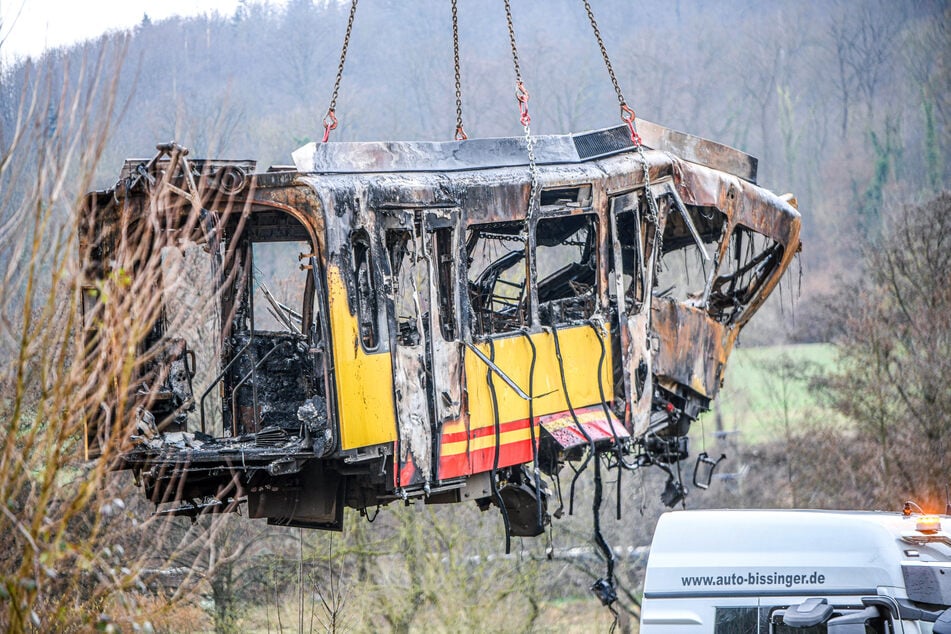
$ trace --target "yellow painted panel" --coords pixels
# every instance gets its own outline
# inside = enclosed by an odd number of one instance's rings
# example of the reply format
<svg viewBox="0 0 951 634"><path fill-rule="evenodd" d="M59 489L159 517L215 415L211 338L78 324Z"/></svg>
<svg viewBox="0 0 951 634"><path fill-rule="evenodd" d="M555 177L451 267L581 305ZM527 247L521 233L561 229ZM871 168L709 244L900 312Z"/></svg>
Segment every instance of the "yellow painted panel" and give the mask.
<svg viewBox="0 0 951 634"><path fill-rule="evenodd" d="M601 350L596 333L589 325L559 329L558 334L567 385L572 406L576 409L601 402L598 383L598 364ZM537 351L534 382L534 416L539 416L567 410L567 404L562 387L553 334L543 332L530 335ZM491 396L486 378L487 365L468 349L465 355L465 367L471 430L494 425ZM531 348L524 335L514 335L494 340L494 363L525 392L529 392L529 376L532 357ZM528 402L520 397L497 375L492 376L497 397L500 423L529 418ZM607 327L602 335L605 346L604 364L601 375L605 399L610 402L614 395L611 367L611 339ZM491 359L489 343L476 346Z"/></svg>
<svg viewBox="0 0 951 634"><path fill-rule="evenodd" d="M338 409L342 449L352 449L396 440L396 424L394 410L393 381L391 357L389 352L367 354L360 344L357 321L350 311L345 287L338 268L332 265L328 269L328 294Z"/></svg>

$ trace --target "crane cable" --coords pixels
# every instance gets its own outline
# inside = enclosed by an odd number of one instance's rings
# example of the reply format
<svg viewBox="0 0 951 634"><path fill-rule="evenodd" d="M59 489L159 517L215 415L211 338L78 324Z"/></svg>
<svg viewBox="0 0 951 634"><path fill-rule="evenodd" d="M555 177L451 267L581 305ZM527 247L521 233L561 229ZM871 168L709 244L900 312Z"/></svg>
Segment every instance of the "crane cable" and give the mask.
<svg viewBox="0 0 951 634"><path fill-rule="evenodd" d="M528 107L530 96L523 83L521 73L518 53L516 44L510 0L504 0L504 5L516 79L515 94L520 114L520 121L524 130L526 149L528 154L531 182L527 220L531 220L533 216L533 211L537 206L536 196L538 187L538 172L534 150L534 142L530 128L531 118Z"/></svg>
<svg viewBox="0 0 951 634"><path fill-rule="evenodd" d="M451 6L454 61L455 95L456 103L456 127L454 137L456 141L466 140L468 137L464 129L463 122L461 80L459 44L457 0L452 0Z"/></svg>
<svg viewBox="0 0 951 634"><path fill-rule="evenodd" d="M335 113L336 104L343 73L354 21L358 0L352 0L347 25L336 76L329 107L323 121L324 130L321 142L325 143L329 140L330 131L336 129L338 122Z"/></svg>

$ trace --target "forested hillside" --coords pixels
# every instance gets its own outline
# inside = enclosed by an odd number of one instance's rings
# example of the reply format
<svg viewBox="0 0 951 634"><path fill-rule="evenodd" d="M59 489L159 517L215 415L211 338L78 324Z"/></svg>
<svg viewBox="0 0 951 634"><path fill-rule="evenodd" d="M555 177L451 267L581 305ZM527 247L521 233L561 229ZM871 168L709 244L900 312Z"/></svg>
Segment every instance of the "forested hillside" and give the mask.
<svg viewBox="0 0 951 634"><path fill-rule="evenodd" d="M75 397L85 379L71 361L76 353L75 206L85 190L112 186L125 157L151 157L156 143L176 140L198 157L257 159L259 168L289 163L292 150L321 136L351 4L326 0L290 0L282 7L249 0L234 14L154 22L146 15L133 31L0 66L0 373L0 496L0 624L13 630L154 629L165 631L413 631L606 631L614 620L586 590L603 566L590 547L590 490L582 482L575 516L556 520L550 549L545 537L517 542L513 556L503 557L501 523L474 508L386 507L373 527L355 513L346 516L346 536L268 527L239 517L202 517L197 523L148 517L152 508L129 490L129 476L83 462ZM794 192L804 219L801 262L744 334L721 401L694 433L694 443L731 453L710 493L692 492L687 505L895 508L902 496L936 505L951 476L947 447L951 440L951 243L951 110L951 11L946 2L724 0L719 2L599 0L593 3L607 50L628 103L645 119L737 147L759 158L759 183L777 193ZM456 115L449 0L360 0L330 141L452 139ZM515 1L512 11L534 134L557 134L618 125L618 103L582 4L576 0ZM521 136L511 50L502 2L459 0L461 93L468 136ZM624 550L618 573L622 627L636 627L644 547L660 512L661 479L651 474L628 478L620 492L624 519L615 522L613 499L602 514L608 541Z"/></svg>
<svg viewBox="0 0 951 634"><path fill-rule="evenodd" d="M596 4L604 39L626 97L640 117L738 147L760 159L760 183L776 191L796 193L804 216L805 313L812 317L809 296L832 285L854 259L860 241L877 233L882 209L938 191L948 178L948 34L943 2L755 2L746 0L709 4L605 0ZM98 185L107 186L124 157L148 155L156 142L174 139L200 155L256 158L260 165L286 164L293 149L320 136L340 52L349 3L291 0L284 8L248 1L235 15L151 22L146 15L120 48L107 54L107 64L123 63L117 96L123 107L112 128L97 177ZM337 109L341 121L333 140L439 140L453 137L455 116L450 12L447 3L368 0L358 9ZM564 133L618 124L617 102L581 2L554 0L542 3L516 3L513 12L535 133ZM507 136L521 134L513 92L514 76L503 8L486 2L462 2L459 11L463 106L467 132L474 136ZM42 84L46 73L79 75L84 59L96 58L99 42L5 68L2 75L4 136L10 137L21 95ZM821 335L808 323L797 325L796 337L811 339Z"/></svg>

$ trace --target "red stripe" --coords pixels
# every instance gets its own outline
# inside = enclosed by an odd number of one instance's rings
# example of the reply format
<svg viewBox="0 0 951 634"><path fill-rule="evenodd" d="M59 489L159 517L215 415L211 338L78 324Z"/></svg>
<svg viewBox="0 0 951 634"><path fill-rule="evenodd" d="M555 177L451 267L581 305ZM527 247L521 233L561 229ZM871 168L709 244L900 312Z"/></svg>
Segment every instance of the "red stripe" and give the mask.
<svg viewBox="0 0 951 634"><path fill-rule="evenodd" d="M532 462L532 447L530 439L509 443L500 446L499 457L499 468ZM470 455L471 473L476 473L492 470L495 453L495 447L488 448L472 451Z"/></svg>
<svg viewBox="0 0 951 634"><path fill-rule="evenodd" d="M464 441L470 439L474 439L495 434L495 425L488 425L488 426L476 428L469 431L464 431L448 433L443 433L441 439L441 444ZM499 424L500 433L522 429L528 427L528 418Z"/></svg>

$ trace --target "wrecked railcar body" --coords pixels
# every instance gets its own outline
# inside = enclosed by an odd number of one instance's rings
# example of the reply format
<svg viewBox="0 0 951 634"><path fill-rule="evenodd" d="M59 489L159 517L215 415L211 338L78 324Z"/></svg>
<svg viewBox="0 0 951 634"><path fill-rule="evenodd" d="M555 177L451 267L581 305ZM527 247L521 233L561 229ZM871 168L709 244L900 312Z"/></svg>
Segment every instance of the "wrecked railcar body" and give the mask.
<svg viewBox="0 0 951 634"><path fill-rule="evenodd" d="M777 284L799 248L799 215L791 202L755 186L755 160L735 150L642 122L646 150L633 147L626 127L536 139L537 170L528 170L524 140L511 138L432 143L336 143L305 146L294 154L295 165L256 173L253 162L192 160L176 145L161 146L153 160L128 160L116 188L87 195L80 243L87 282L84 303L87 358L101 353L103 338L96 316L106 295L152 288L156 306L141 311L149 326L130 387L87 414L87 454L91 457L117 438L122 440L120 467L131 469L161 513L188 514L234 510L246 501L249 516L280 524L340 530L344 506L365 510L397 500L494 503L502 509L508 535L538 535L548 520L544 474L555 478L565 462L611 452L617 469L659 465L671 476L664 500L676 504L686 492L669 467L687 457L686 429L716 396L737 334ZM208 275L211 334L179 336L175 330L190 317L176 316L167 261L191 244Z"/></svg>

